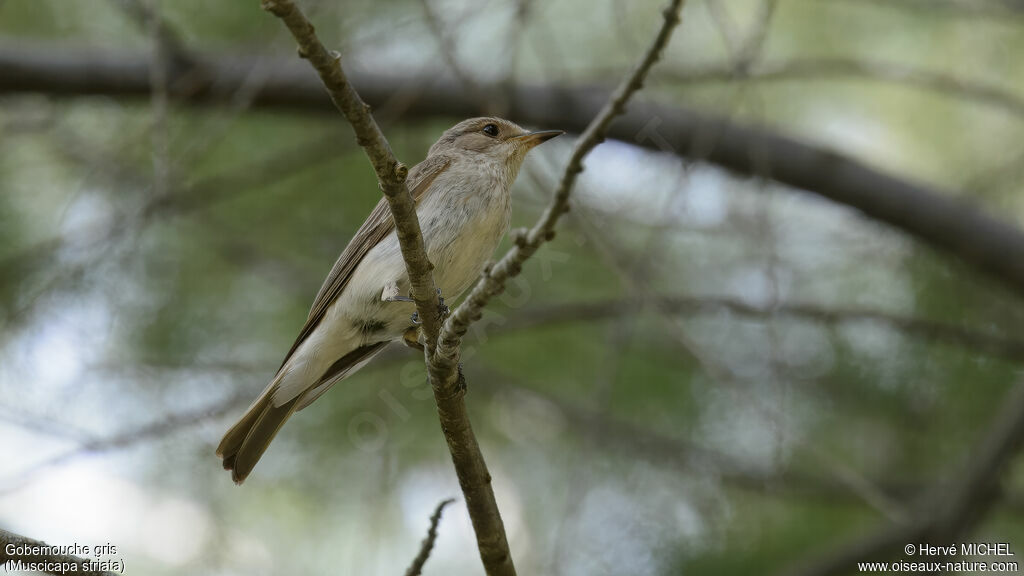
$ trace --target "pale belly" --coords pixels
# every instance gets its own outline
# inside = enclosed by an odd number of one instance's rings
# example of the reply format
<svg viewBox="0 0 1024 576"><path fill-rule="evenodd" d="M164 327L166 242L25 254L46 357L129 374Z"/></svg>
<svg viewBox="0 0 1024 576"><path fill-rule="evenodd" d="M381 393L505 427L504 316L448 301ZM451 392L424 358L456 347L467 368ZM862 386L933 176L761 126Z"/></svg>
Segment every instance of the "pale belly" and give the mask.
<svg viewBox="0 0 1024 576"><path fill-rule="evenodd" d="M510 212L507 191L490 198L475 198L470 201L441 208L426 203L418 209L429 260L434 266L434 280L447 304L453 305L456 299L475 283L508 228ZM327 339L336 344L329 353L341 355L352 349L355 342L359 345L399 338L412 324L411 317L416 307L410 302L382 302L381 295L387 283L395 282L401 295L409 295L410 286L396 236L393 231L363 259L336 303L330 308L324 320Z"/></svg>

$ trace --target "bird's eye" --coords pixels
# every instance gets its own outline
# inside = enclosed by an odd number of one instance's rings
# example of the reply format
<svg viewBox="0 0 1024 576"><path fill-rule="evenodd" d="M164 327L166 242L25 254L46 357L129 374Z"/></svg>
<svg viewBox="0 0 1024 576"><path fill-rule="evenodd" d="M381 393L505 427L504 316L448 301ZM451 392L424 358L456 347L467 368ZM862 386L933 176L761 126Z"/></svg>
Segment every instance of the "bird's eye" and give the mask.
<svg viewBox="0 0 1024 576"><path fill-rule="evenodd" d="M499 128L495 124L491 123L486 125L482 128L483 133L491 137L497 137L499 133Z"/></svg>

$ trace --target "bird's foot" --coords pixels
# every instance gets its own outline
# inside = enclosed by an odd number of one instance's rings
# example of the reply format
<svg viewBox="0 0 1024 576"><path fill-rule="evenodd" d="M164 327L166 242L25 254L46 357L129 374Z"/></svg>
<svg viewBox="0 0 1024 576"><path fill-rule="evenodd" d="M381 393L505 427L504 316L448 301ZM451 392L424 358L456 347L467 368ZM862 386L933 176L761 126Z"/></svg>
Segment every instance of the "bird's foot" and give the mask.
<svg viewBox="0 0 1024 576"><path fill-rule="evenodd" d="M449 307L444 303L444 299L441 295L441 290L438 288L436 292L438 296L438 316L442 321L450 315L451 311ZM411 316L411 321L415 326L419 326L421 323L418 312L414 312ZM413 301L410 298L409 301Z"/></svg>
<svg viewBox="0 0 1024 576"><path fill-rule="evenodd" d="M439 305L438 306L438 313L441 320L446 319L450 315L451 311L449 307L445 303L445 301L441 293L440 287L435 291L437 292Z"/></svg>
<svg viewBox="0 0 1024 576"><path fill-rule="evenodd" d="M460 361L457 366L457 372L456 389L459 395L463 395L467 392L468 386L465 377L463 373L463 366Z"/></svg>

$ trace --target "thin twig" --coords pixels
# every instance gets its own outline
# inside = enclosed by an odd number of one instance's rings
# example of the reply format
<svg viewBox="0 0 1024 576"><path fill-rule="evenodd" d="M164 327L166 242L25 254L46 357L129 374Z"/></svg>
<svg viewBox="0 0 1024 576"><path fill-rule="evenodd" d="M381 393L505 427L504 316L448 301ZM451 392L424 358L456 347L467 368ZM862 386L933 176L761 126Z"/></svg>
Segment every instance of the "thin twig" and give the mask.
<svg viewBox="0 0 1024 576"><path fill-rule="evenodd" d="M535 253L541 245L554 237L556 224L561 216L569 210L569 198L577 177L583 170L583 159L605 138L611 122L625 110L626 103L641 87L649 71L661 55L680 19L679 13L685 0L673 0L663 11L664 22L651 45L631 74L623 81L576 142L560 183L550 204L530 231L518 230L514 232L515 244L497 264L488 267L469 295L445 322L437 350L430 360L431 370L439 376L451 378L452 368L458 361L458 351L461 339L473 322L481 317L483 308L491 298L501 293L507 280L519 274L525 261Z"/></svg>
<svg viewBox="0 0 1024 576"><path fill-rule="evenodd" d="M404 576L418 576L422 573L422 569L429 557L434 545L437 535L437 531L443 510L447 505L453 503L454 499L449 498L444 500L439 503L430 518L430 525L426 536L422 542L421 547L419 552L406 572Z"/></svg>
<svg viewBox="0 0 1024 576"><path fill-rule="evenodd" d="M647 73L660 56L678 22L683 0L674 0L664 11L664 22L651 46L633 72L627 77L592 121L577 142L561 183L550 206L531 231L516 234L516 244L497 265L488 267L467 298L446 321L433 351L427 353L428 371L445 432L478 539L481 555L486 566L492 566L501 572L488 570L489 574L514 574L501 517L493 503L493 494L488 473L465 411L463 399L466 384L461 370L456 370L459 361L461 339L471 323L481 316L483 306L503 289L504 283L519 272L523 263L545 242L554 237L554 227L560 217L567 209L570 192L586 155L603 139L612 120L623 112L626 103L640 88ZM478 538L480 534L501 535L488 542Z"/></svg>

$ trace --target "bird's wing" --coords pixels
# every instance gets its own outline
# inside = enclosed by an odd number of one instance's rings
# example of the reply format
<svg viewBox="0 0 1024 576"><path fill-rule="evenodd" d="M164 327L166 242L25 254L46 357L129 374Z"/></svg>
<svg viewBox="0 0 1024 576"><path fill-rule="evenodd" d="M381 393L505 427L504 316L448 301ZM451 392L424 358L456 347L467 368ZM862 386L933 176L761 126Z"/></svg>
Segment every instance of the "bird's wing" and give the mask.
<svg viewBox="0 0 1024 576"><path fill-rule="evenodd" d="M306 322L282 363L282 368L302 343L317 327L331 305L338 297L349 281L355 269L369 251L384 239L395 227L386 198L382 198L353 237L334 265L315 298ZM435 155L424 160L411 169L406 182L413 199L417 204L429 188L431 184L450 164L450 158L440 155Z"/></svg>

